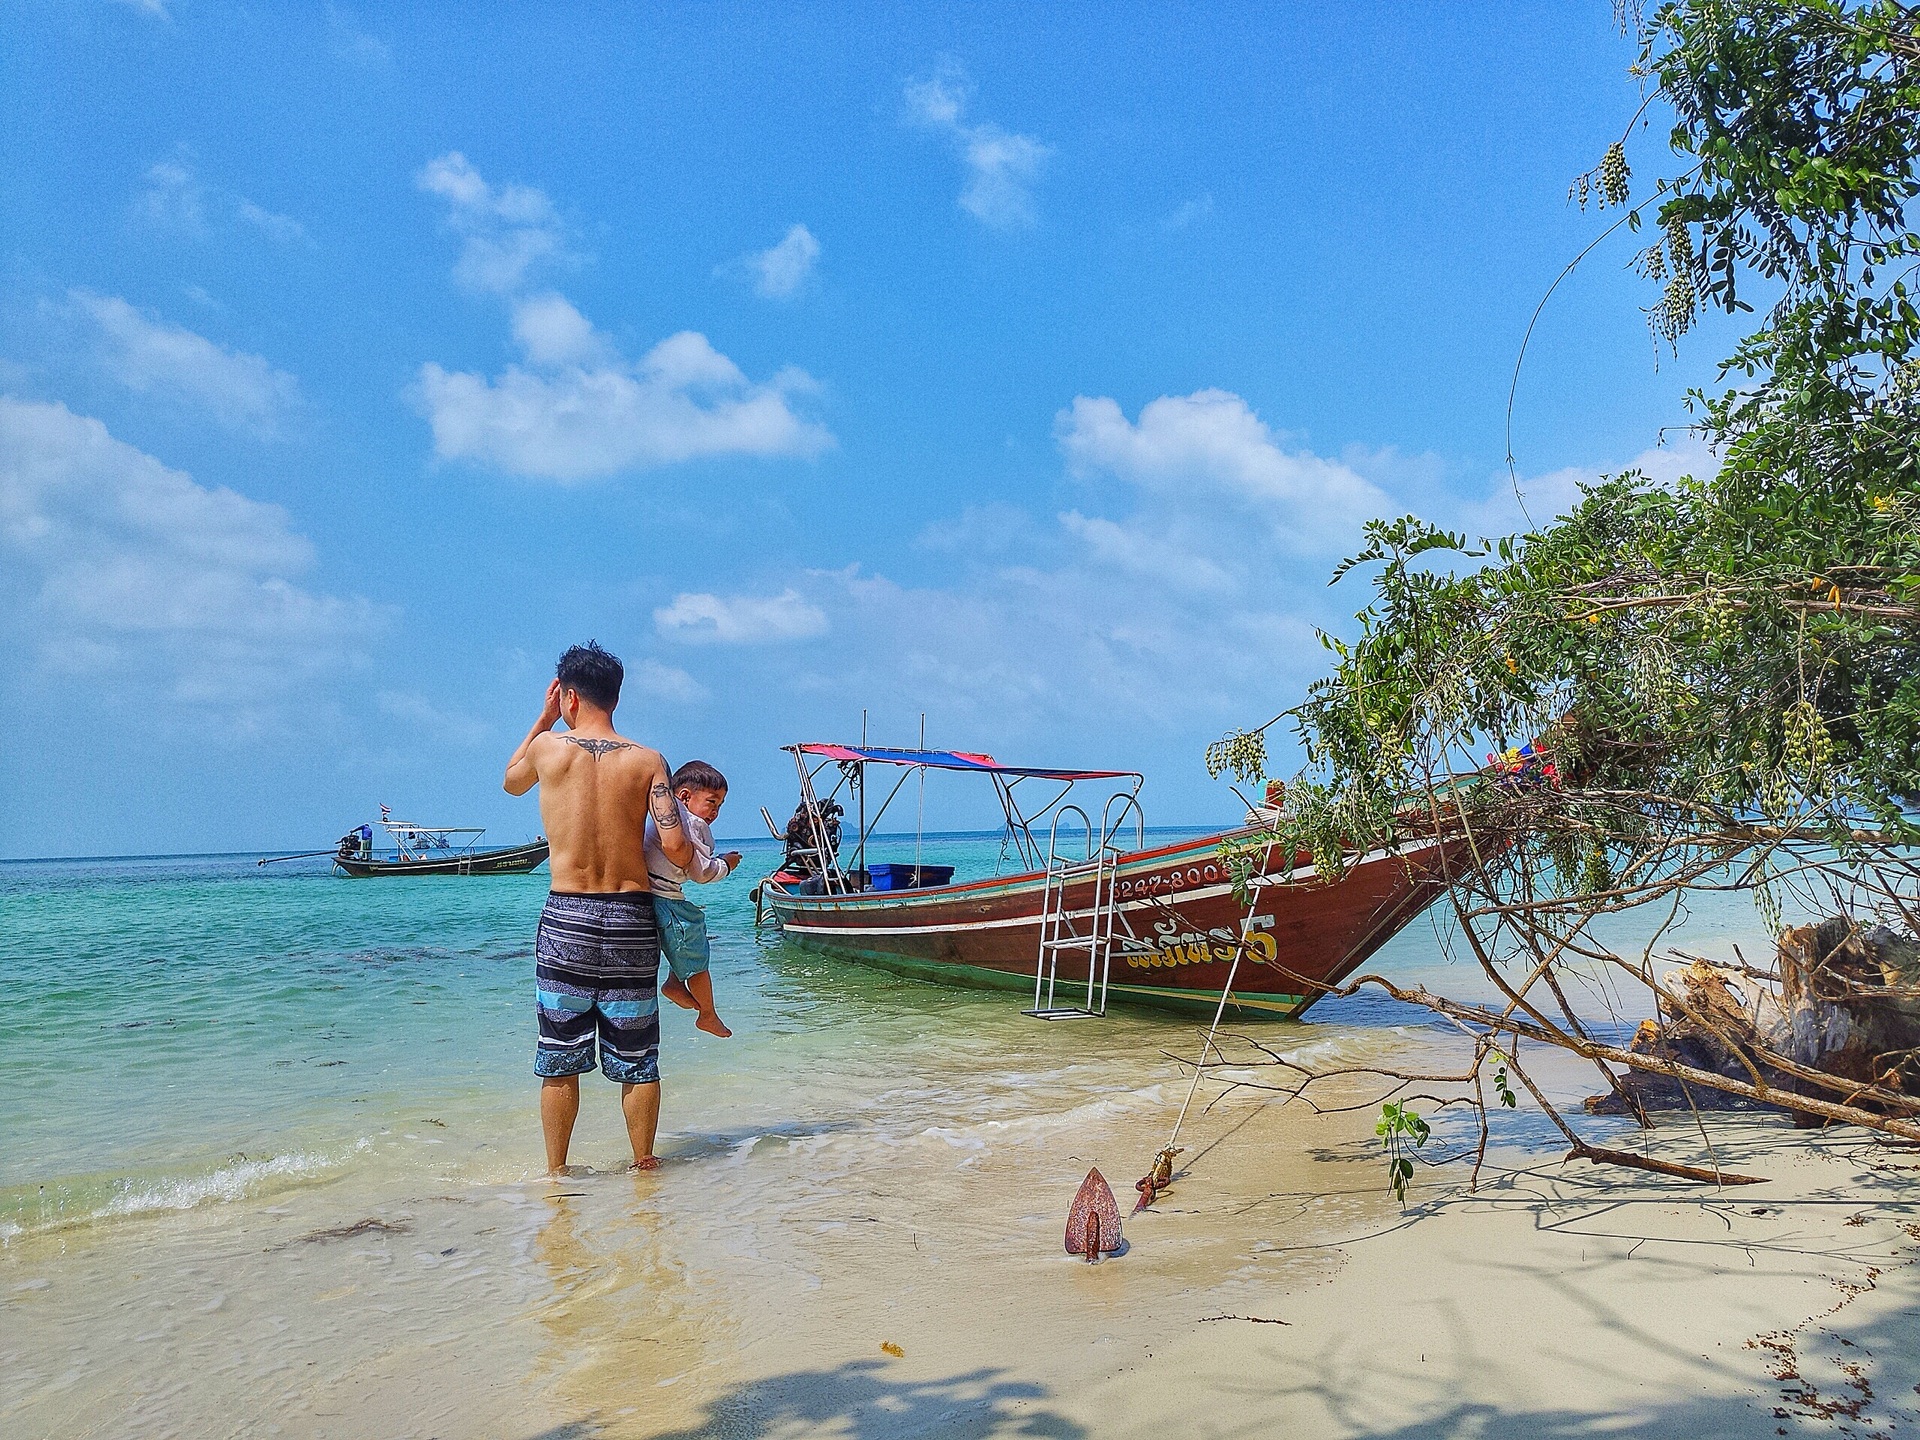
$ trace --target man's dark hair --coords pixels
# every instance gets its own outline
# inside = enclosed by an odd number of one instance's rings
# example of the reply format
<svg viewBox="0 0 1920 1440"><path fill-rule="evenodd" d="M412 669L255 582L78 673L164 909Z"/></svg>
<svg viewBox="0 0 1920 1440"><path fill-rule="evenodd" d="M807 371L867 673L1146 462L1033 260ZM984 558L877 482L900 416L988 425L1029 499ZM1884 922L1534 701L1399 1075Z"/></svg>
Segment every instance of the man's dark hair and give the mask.
<svg viewBox="0 0 1920 1440"><path fill-rule="evenodd" d="M617 706L625 671L619 660L590 640L585 646L572 646L561 656L556 669L556 675L562 686L576 691L585 701L610 712Z"/></svg>
<svg viewBox="0 0 1920 1440"><path fill-rule="evenodd" d="M680 788L725 792L729 787L725 777L716 768L704 761L694 760L681 765L673 774L670 785L677 792Z"/></svg>

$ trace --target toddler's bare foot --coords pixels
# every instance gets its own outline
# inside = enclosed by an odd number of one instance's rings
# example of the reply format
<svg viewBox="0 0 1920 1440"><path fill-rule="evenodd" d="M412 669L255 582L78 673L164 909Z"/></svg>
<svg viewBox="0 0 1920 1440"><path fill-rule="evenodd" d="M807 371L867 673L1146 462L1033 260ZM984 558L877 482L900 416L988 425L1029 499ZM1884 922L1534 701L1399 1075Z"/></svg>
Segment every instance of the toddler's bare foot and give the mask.
<svg viewBox="0 0 1920 1440"><path fill-rule="evenodd" d="M686 986L678 977L669 977L660 987L660 994L681 1008L698 1009L698 1003Z"/></svg>
<svg viewBox="0 0 1920 1440"><path fill-rule="evenodd" d="M710 1010L701 1013L696 1021L696 1028L721 1038L729 1038L733 1032L720 1020L716 1012Z"/></svg>

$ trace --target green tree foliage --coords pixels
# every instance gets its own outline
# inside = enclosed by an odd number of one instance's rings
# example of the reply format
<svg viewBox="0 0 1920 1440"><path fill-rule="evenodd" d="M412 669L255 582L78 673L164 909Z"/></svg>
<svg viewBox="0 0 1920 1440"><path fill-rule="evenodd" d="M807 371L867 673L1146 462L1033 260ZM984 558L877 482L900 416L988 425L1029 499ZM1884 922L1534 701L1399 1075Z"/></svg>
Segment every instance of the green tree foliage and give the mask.
<svg viewBox="0 0 1920 1440"><path fill-rule="evenodd" d="M1351 643L1324 636L1335 666L1291 713L1310 763L1288 788L1279 839L1335 875L1345 856L1436 822L1477 836L1457 875L1461 918L1506 930L1535 954L1567 941L1591 915L1719 881L1737 857L1744 882L1820 881L1915 924L1920 791L1920 317L1912 293L1920 246L1909 212L1920 189L1920 12L1892 3L1679 0L1631 20L1652 102L1670 107L1676 168L1629 216L1657 233L1635 262L1661 292L1648 317L1658 335L1677 342L1705 306L1755 313L1756 327L1724 364L1720 391L1692 395L1696 429L1719 457L1718 473L1663 487L1631 472L1590 487L1572 513L1526 535L1476 545L1411 518L1370 524L1364 549L1338 573L1369 566L1374 590ZM1634 206L1624 139L1574 193L1603 205ZM1209 751L1209 767L1257 780L1266 758L1259 732L1229 736ZM1503 752L1538 739L1545 755L1508 762Z"/></svg>

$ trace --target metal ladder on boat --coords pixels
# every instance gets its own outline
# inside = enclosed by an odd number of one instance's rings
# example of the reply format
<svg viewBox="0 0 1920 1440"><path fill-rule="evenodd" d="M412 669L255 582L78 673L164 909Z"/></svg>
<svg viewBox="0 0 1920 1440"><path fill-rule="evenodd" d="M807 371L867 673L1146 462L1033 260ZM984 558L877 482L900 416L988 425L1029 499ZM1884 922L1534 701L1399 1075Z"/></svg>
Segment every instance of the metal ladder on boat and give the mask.
<svg viewBox="0 0 1920 1440"><path fill-rule="evenodd" d="M1089 817L1078 806L1067 806L1056 812L1049 844L1035 980L1034 1004L1022 1014L1049 1021L1104 1017L1107 1005L1109 974L1116 913L1118 852L1110 842L1110 827L1104 826L1097 843ZM1088 856L1074 863L1058 854L1059 820L1068 813L1077 814L1086 828ZM1066 1004L1061 992L1079 989L1079 979L1062 975L1063 956L1077 962L1084 955L1086 962L1083 1004ZM1092 892L1088 906L1080 912L1069 908L1068 891L1091 882Z"/></svg>

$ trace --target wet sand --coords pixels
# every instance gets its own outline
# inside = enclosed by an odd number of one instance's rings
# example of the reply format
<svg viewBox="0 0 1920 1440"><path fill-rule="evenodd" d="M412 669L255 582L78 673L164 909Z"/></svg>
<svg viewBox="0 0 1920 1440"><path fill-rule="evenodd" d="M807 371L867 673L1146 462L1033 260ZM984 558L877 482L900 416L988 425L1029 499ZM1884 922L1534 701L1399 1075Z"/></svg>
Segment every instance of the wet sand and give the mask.
<svg viewBox="0 0 1920 1440"><path fill-rule="evenodd" d="M1540 1146L1497 1151L1472 1195L1463 1165L1423 1168L1405 1211L1385 1194L1368 1111L1319 1116L1242 1091L1190 1122L1187 1175L1153 1211L1128 1219L1126 1254L1090 1266L1063 1254L1065 1204L1091 1163L1127 1195L1173 1097L1158 1083L1099 1102L873 1143L834 1121L682 1139L674 1163L654 1176L598 1174L559 1183L386 1185L352 1196L303 1189L272 1205L149 1220L172 1231L148 1273L115 1274L117 1245L73 1245L52 1234L13 1244L2 1259L9 1435L856 1436L1453 1436L1893 1434L1920 1420L1919 1155L1839 1132L1810 1137L1771 1119L1719 1119L1712 1131L1720 1164L1770 1176L1768 1184L1708 1193L1655 1177L1560 1163ZM735 1208L745 1194L765 1194L771 1168L785 1200L772 1213Z"/></svg>

